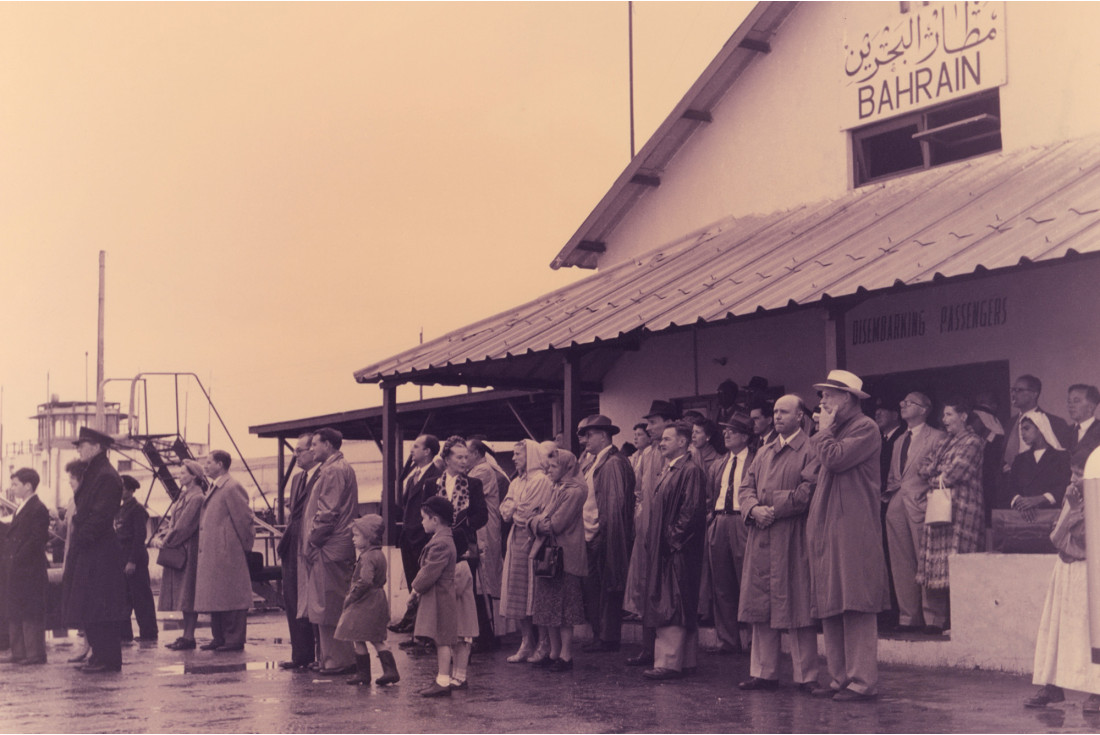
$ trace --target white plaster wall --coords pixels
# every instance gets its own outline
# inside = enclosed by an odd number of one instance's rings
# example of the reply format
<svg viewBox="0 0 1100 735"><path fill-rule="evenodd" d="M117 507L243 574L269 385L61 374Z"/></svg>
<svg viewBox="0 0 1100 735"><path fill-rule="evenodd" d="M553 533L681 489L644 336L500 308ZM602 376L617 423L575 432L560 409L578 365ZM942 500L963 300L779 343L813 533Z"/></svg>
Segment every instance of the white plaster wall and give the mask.
<svg viewBox="0 0 1100 735"><path fill-rule="evenodd" d="M780 28L769 54L759 56L713 112L713 122L697 131L662 174L660 188L647 192L608 240L608 250L599 265L607 267L667 243L725 217L777 211L805 202L840 196L851 188L851 156L847 132L841 130L840 99L844 28L873 28L884 12L896 13L897 3L814 3L801 3ZM1100 132L1100 105L1093 90L1100 89L1100 55L1093 37L1100 24L1100 3L1011 2L1006 9L1008 83L1001 89L1003 143L1005 151Z"/></svg>
<svg viewBox="0 0 1100 735"><path fill-rule="evenodd" d="M1086 259L972 281L874 297L849 313L849 320L889 313L924 310L926 321L925 336L867 345L851 345L852 329L848 327L848 369L866 375L1008 359L1012 378L1028 372L1042 379L1044 388L1040 403L1047 410L1064 417L1066 388L1077 382L1100 384L1100 330L1096 325L1095 314L1100 312L1100 260ZM942 334L939 329L942 305L1006 296L1007 320L1003 325Z"/></svg>
<svg viewBox="0 0 1100 735"><path fill-rule="evenodd" d="M692 334L688 332L653 337L645 341L639 351L625 354L604 379L604 391L600 397L601 412L625 429L640 421L652 400L715 393L718 384L729 377L744 385L755 375L766 377L772 385L784 385L789 392L800 392L809 402L814 397L811 385L825 377L825 336L827 325L823 310L808 310L769 318L717 326L700 327L697 332L699 384L696 392L693 364ZM721 365L717 360L723 358L727 364Z"/></svg>

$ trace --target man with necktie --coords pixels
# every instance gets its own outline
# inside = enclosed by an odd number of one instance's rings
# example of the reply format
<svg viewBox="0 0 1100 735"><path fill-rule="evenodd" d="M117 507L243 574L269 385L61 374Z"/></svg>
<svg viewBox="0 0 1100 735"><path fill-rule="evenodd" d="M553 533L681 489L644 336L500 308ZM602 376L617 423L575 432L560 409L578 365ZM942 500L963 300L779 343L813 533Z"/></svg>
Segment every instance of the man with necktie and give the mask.
<svg viewBox="0 0 1100 735"><path fill-rule="evenodd" d="M1067 411L1073 423L1067 437L1066 448L1070 453L1071 465L1084 465L1092 451L1100 445L1100 423L1095 420L1096 409L1100 403L1100 392L1095 385L1075 384L1069 387L1067 398Z"/></svg>
<svg viewBox="0 0 1100 735"><path fill-rule="evenodd" d="M748 533L741 511L739 495L742 480L747 474L754 457L751 445L753 422L747 414L736 413L722 423L724 444L727 451L725 457L713 463L707 487L707 525L704 567L708 585L702 597L704 618L712 615L718 640L717 653L735 653L747 650L752 642L749 626L738 623L738 609L745 550Z"/></svg>
<svg viewBox="0 0 1100 735"><path fill-rule="evenodd" d="M922 587L915 581L927 500L930 484L918 472L919 464L946 436L945 432L928 426L926 422L931 410L931 400L920 392L911 392L900 402L901 416L906 424L906 430L894 445L883 503L888 503L885 517L886 531L889 547L889 563L893 576L899 610L898 629L904 631L915 630L927 625L943 629L947 616L947 589L935 590Z"/></svg>
<svg viewBox="0 0 1100 735"><path fill-rule="evenodd" d="M284 604L287 617L292 654L291 659L280 663L281 668L289 670L300 670L308 668L315 660L315 649L316 643L313 626L307 618L299 618L298 613L298 557L301 544L301 531L306 502L311 488L309 471L316 463L310 448L313 433L306 433L299 437L294 450L296 464L302 470L292 480L288 501L289 513L286 527L277 547L277 551L282 563Z"/></svg>

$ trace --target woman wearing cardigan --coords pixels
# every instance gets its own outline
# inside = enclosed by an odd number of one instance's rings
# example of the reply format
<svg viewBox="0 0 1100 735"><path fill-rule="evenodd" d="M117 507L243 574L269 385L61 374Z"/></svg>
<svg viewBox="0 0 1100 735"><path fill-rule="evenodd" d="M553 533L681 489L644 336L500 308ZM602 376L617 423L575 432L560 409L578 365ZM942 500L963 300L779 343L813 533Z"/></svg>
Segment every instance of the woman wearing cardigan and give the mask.
<svg viewBox="0 0 1100 735"><path fill-rule="evenodd" d="M550 480L554 483L551 497L545 510L528 522L535 539L532 554L547 544L560 546L563 556L563 571L555 578L539 577L535 579L533 607L533 622L541 628L546 628L550 642L549 670L556 672L571 671L573 667L572 654L573 626L585 622L581 582L588 569L583 520L583 506L588 494L588 486L578 467L577 458L567 450L559 449L550 455L548 472Z"/></svg>
<svg viewBox="0 0 1100 735"><path fill-rule="evenodd" d="M514 663L548 659L548 643L541 639L536 650L536 633L532 622L530 561L529 556L533 538L527 524L546 506L552 492L552 483L546 475L546 451L534 440L522 440L515 445L514 458L517 474L510 484L507 495L500 506L501 519L514 523L508 539L502 582L500 609L505 617L519 622L522 630L522 642L519 650L507 660Z"/></svg>

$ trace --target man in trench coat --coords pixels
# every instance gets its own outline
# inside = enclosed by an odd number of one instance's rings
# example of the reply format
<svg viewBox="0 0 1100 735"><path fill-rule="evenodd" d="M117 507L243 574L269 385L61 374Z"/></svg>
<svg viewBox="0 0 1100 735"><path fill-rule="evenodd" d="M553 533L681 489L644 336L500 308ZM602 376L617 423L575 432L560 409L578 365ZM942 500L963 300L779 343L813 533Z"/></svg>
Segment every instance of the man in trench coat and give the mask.
<svg viewBox="0 0 1100 735"><path fill-rule="evenodd" d="M200 511L195 600L195 611L210 613L212 640L199 648L219 652L243 651L246 637L247 613L252 604L252 589L247 557L253 546L255 534L254 520L246 491L228 472L231 462L230 454L222 450L213 450L204 462L204 471L211 482Z"/></svg>
<svg viewBox="0 0 1100 735"><path fill-rule="evenodd" d="M695 670L698 639L698 605L701 568L703 560L705 527L706 478L703 470L687 456L692 426L682 421L664 429L659 446L667 466L657 484L650 509L646 548L648 552L648 560L642 623L656 630L653 668L642 673L647 679L657 680L680 678L685 670Z"/></svg>
<svg viewBox="0 0 1100 735"><path fill-rule="evenodd" d="M334 635L349 585L355 561L351 524L358 516L358 488L355 473L339 450L342 445L342 433L326 426L315 433L311 446L314 459L319 465L304 512L300 557L305 563L299 567L299 617L306 617L318 627L321 659L319 673L326 675L350 674L355 671L354 651L350 642L335 640Z"/></svg>
<svg viewBox="0 0 1100 735"><path fill-rule="evenodd" d="M818 470L816 458L810 450L808 438L801 428L805 407L801 397L786 394L775 402L773 416L777 438L761 447L740 487L740 506L748 532L741 585L739 619L752 625L750 678L739 685L741 690L774 690L778 688L778 672L782 631L788 630L794 682L806 692L816 688L818 669L816 628L810 610L810 568L805 539L806 516Z"/></svg>
<svg viewBox="0 0 1100 735"><path fill-rule="evenodd" d="M62 582L62 616L66 626L84 629L92 653L81 671L90 674L121 671L122 662L120 624L129 618L126 602L126 587L121 550L114 529L114 518L121 505L123 486L121 478L108 459L107 452L113 441L112 437L83 426L75 442L81 460L86 463L86 470L74 494L75 509Z"/></svg>
<svg viewBox="0 0 1100 735"><path fill-rule="evenodd" d="M816 696L829 696L838 701L857 701L873 698L877 692L877 614L890 606L883 547L880 514L880 467L881 435L873 419L863 414L859 400L870 397L862 390L862 379L847 370L832 370L825 382L813 386L821 392L820 430L809 442L820 464L816 487L810 504L806 534L811 567L812 615L822 620L830 684L813 691Z"/></svg>

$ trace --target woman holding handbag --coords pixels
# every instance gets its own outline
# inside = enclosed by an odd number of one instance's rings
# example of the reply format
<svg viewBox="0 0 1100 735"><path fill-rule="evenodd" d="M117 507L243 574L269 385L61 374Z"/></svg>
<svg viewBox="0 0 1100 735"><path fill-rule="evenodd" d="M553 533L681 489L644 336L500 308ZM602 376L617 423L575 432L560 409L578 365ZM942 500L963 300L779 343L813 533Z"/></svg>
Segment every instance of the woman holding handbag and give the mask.
<svg viewBox="0 0 1100 735"><path fill-rule="evenodd" d="M160 544L158 562L162 567L162 579L158 611L181 611L183 615L183 634L165 647L174 650L195 649L195 631L198 615L194 608L197 568L199 517L207 484L201 463L188 459L183 461L183 469L180 479L182 486L181 491L174 504L169 525Z"/></svg>
<svg viewBox="0 0 1100 735"><path fill-rule="evenodd" d="M555 576L536 576L533 605L533 622L541 628L546 628L550 642L549 670L555 672L571 671L573 667L572 654L573 626L585 622L581 582L588 569L583 518L584 506L589 494L589 487L579 470L577 458L567 450L557 449L550 455L548 473L554 485L548 506L528 523L535 540L531 556L552 557L554 547L560 548L561 566L551 565L548 573Z"/></svg>
<svg viewBox="0 0 1100 735"><path fill-rule="evenodd" d="M951 523L924 524L915 582L946 597L949 588L948 555L955 553L971 553L979 551L983 535L983 511L982 472L984 441L974 433L968 423L970 405L959 398L945 402L942 419L947 436L921 462L918 472L933 488L946 487L951 497ZM947 627L947 619L926 620L925 632L939 634Z"/></svg>

